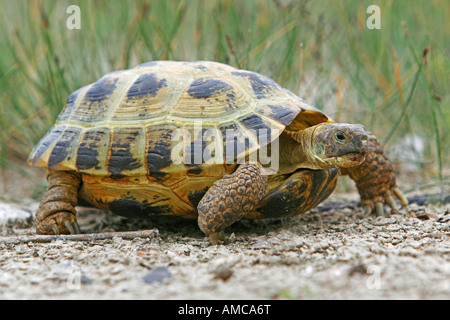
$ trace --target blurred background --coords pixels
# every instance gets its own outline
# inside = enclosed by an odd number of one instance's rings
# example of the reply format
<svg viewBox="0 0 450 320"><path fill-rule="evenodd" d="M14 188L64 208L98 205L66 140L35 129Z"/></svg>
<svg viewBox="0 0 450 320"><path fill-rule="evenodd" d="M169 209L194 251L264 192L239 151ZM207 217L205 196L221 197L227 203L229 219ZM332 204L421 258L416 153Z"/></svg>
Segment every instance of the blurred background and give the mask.
<svg viewBox="0 0 450 320"><path fill-rule="evenodd" d="M61 0L0 0L0 199L22 199L24 190L39 197L41 184L45 184L45 170L31 170L26 164L27 154L52 125L71 92L98 79L107 72L132 67L140 63L153 60L214 60L265 74L327 113L335 120L363 124L379 137L396 166L404 175L402 190L409 192L438 186L443 193L449 184L450 104L450 2L446 0L372 0L368 1L288 0L189 0L183 1ZM373 15L367 9L371 4L380 7L380 29L368 29L367 22ZM80 29L68 29L74 12L66 10L71 4L80 7ZM19 179L23 188L16 185Z"/></svg>

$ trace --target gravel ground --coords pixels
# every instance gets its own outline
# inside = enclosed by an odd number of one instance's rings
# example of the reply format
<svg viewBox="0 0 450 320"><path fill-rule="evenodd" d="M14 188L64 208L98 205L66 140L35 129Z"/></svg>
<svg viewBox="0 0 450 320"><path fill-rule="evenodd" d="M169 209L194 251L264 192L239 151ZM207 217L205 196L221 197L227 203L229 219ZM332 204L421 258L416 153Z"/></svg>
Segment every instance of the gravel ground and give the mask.
<svg viewBox="0 0 450 320"><path fill-rule="evenodd" d="M21 217L15 220L3 214L0 243L0 299L450 299L450 204L433 205L422 203L423 197L415 197L411 205L397 214L386 217L362 217L362 210L357 204L357 193L347 195L333 196L325 203L308 214L280 220L246 220L229 227L225 244L211 246L194 221L172 218L153 219L145 224L113 216L99 210L80 209L79 222L85 232L121 231L157 228L159 232L152 237L127 240L117 237L105 240L77 241L55 240L46 244L32 241L15 244L4 243L19 235L33 235L33 219ZM12 206L19 211L30 212L36 209L37 202L26 206Z"/></svg>

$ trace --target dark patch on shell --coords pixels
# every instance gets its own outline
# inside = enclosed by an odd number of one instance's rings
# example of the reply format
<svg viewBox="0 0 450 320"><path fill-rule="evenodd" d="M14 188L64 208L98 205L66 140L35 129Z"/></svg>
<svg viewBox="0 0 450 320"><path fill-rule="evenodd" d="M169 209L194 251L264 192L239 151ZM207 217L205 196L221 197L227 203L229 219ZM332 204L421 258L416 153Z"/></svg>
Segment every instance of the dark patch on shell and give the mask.
<svg viewBox="0 0 450 320"><path fill-rule="evenodd" d="M76 167L80 170L85 170L90 169L98 165L99 162L98 157L98 152L95 148L87 147L85 146L87 145L80 145L79 150L78 148Z"/></svg>
<svg viewBox="0 0 450 320"><path fill-rule="evenodd" d="M145 204L146 205L142 204L136 200L132 199L115 199L108 205L109 209L115 214L120 215L125 217L140 218L144 218L151 215L157 215L170 213L171 209L168 205L155 205L157 202ZM161 199L156 202L163 201L168 199Z"/></svg>
<svg viewBox="0 0 450 320"><path fill-rule="evenodd" d="M278 121L279 121L285 125L289 125L294 120L296 116L297 115L293 113L293 111L289 109L279 105L267 105L267 107L273 112L270 116Z"/></svg>
<svg viewBox="0 0 450 320"><path fill-rule="evenodd" d="M161 140L155 144L150 146L147 152L147 167L150 172L156 172L163 168L168 167L172 163L171 158L171 151L170 146L167 140Z"/></svg>
<svg viewBox="0 0 450 320"><path fill-rule="evenodd" d="M108 170L111 174L111 178L115 179L123 177L122 171L127 170L133 170L141 167L141 163L139 163L138 159L135 159L131 153L131 146L135 144L136 136L140 133L138 128L135 132L118 132L114 133L113 142L111 146L111 152L108 165Z"/></svg>
<svg viewBox="0 0 450 320"><path fill-rule="evenodd" d="M299 186L296 185L297 181L294 181L289 183L284 187L271 192L264 205L257 210L266 218L271 218L287 216L295 214L300 208L302 208L305 202L305 197L303 193L307 188L306 183L303 183Z"/></svg>
<svg viewBox="0 0 450 320"><path fill-rule="evenodd" d="M172 163L171 159L170 150L167 145L160 144L160 145L153 147L153 149L152 150L147 152L147 167L150 172L155 172L160 169L167 167Z"/></svg>
<svg viewBox="0 0 450 320"><path fill-rule="evenodd" d="M268 77L258 73L245 71L237 71L232 73L232 75L244 77L248 79L257 98L260 99L266 97L267 92L272 89L277 89L282 88L276 82Z"/></svg>
<svg viewBox="0 0 450 320"><path fill-rule="evenodd" d="M193 81L189 88L187 92L190 96L197 98L207 98L215 95L221 92L231 90L233 87L225 81L215 78L200 78Z"/></svg>
<svg viewBox="0 0 450 320"><path fill-rule="evenodd" d="M116 83L119 79L117 78L104 77L92 85L86 93L84 99L88 100L92 102L102 101L103 100L113 92L116 87Z"/></svg>
<svg viewBox="0 0 450 320"><path fill-rule="evenodd" d="M188 170L188 174L197 175L201 174L203 170L202 169L201 167L197 166L195 167L194 167Z"/></svg>
<svg viewBox="0 0 450 320"><path fill-rule="evenodd" d="M340 169L334 168L326 171L318 170L316 173L316 178L312 179L311 193L316 199L314 203L313 207L317 206L318 204L328 198L328 197L332 192L336 183L339 172Z"/></svg>
<svg viewBox="0 0 450 320"><path fill-rule="evenodd" d="M71 148L74 148L75 141L79 138L82 129L77 127L68 127L63 133L58 140L54 148L53 149L48 162L48 168L50 169L62 161L66 159Z"/></svg>
<svg viewBox="0 0 450 320"><path fill-rule="evenodd" d="M242 117L238 119L244 126L250 130L253 130L253 132L256 136L259 144L262 145L268 145L271 141L271 128L263 122L261 117L256 114L250 114Z"/></svg>
<svg viewBox="0 0 450 320"><path fill-rule="evenodd" d="M159 79L155 74L152 73L148 74L144 74L139 77L128 90L127 97L129 99L142 97L152 95L150 96L155 96L162 87L167 87L167 81L164 79Z"/></svg>
<svg viewBox="0 0 450 320"><path fill-rule="evenodd" d="M208 189L208 188L203 189L205 190L191 191L188 194L188 198L191 203L196 207L198 206L198 204L206 193Z"/></svg>
<svg viewBox="0 0 450 320"><path fill-rule="evenodd" d="M331 169L329 170L302 170L305 176L300 176L284 184L267 194L261 201L261 205L257 210L266 218L273 218L299 214L308 211L326 199L332 192L336 184L336 180L339 169Z"/></svg>
<svg viewBox="0 0 450 320"><path fill-rule="evenodd" d="M105 148L108 146L109 138L109 130L105 128L96 128L85 132L80 142L77 154L76 167L80 170L85 170L93 168L97 166L100 162L98 158L100 148Z"/></svg>
<svg viewBox="0 0 450 320"><path fill-rule="evenodd" d="M159 181L163 181L165 177L166 177L168 173L159 171L150 171L149 176L153 177L154 178Z"/></svg>
<svg viewBox="0 0 450 320"><path fill-rule="evenodd" d="M34 157L33 157L32 161L33 165L37 159L38 160L53 143L60 137L62 133L65 128L64 126L56 126L51 129L40 141L37 145L37 149L34 153Z"/></svg>

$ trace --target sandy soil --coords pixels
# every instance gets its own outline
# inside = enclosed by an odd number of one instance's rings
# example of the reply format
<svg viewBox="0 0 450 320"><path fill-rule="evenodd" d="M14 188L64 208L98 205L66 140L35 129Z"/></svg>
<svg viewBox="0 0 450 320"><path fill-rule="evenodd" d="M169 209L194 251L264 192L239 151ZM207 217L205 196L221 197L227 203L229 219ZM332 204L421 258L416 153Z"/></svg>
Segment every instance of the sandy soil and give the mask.
<svg viewBox="0 0 450 320"><path fill-rule="evenodd" d="M80 208L79 221L84 232L122 231L157 228L159 232L154 237L126 240L116 237L107 240L79 241L56 240L48 243L28 242L8 245L5 241L16 236L33 234L33 219L25 217L37 207L37 201L11 205L25 214L20 218L6 218L1 227L0 250L0 299L450 299L450 204L426 204L421 194L409 195L413 203L398 214L382 217L363 217L356 193L335 194L322 205L305 215L279 220L246 220L229 227L225 244L211 246L194 221L173 218L158 218L144 223L113 216L98 210ZM4 194L17 192L9 188Z"/></svg>

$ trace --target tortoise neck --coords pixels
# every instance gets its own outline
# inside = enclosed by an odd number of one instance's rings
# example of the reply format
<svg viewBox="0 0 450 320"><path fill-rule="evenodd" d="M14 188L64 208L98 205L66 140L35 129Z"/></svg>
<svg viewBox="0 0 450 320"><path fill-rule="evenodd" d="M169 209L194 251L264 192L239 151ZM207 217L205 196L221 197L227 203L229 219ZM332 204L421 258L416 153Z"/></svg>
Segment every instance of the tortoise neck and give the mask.
<svg viewBox="0 0 450 320"><path fill-rule="evenodd" d="M281 148L280 153L280 169L283 168L283 171L292 172L300 168L317 169L323 169L323 166L319 159L314 156L313 149L314 148L313 141L314 130L318 126L314 126L295 132L283 132L280 136L280 144Z"/></svg>

